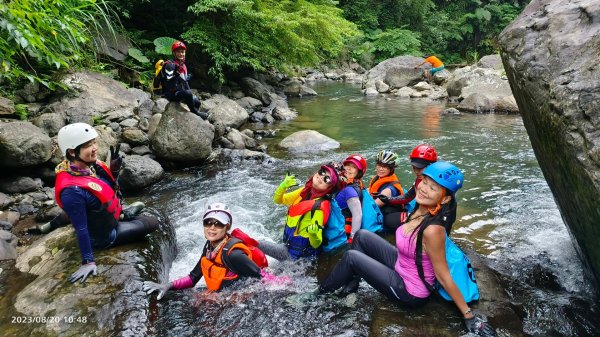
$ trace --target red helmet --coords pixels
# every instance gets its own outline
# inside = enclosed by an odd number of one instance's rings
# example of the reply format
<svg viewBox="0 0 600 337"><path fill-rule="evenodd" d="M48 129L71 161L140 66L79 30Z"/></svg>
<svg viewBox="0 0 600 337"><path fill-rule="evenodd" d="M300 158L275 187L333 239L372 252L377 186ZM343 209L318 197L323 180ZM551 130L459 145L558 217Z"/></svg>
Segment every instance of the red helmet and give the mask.
<svg viewBox="0 0 600 337"><path fill-rule="evenodd" d="M422 144L415 147L412 151L410 155L411 163L415 166L423 168L429 164L437 161L437 153L433 146L426 144Z"/></svg>
<svg viewBox="0 0 600 337"><path fill-rule="evenodd" d="M174 51L180 48L183 48L184 50L188 50L187 49L186 45L182 42L177 40L172 45L172 52L176 52Z"/></svg>
<svg viewBox="0 0 600 337"><path fill-rule="evenodd" d="M367 168L367 163L365 158L360 155L356 154L353 154L348 157L343 161L343 165L346 165L347 163L351 163L355 165L359 171L361 173L358 175L358 179L366 174Z"/></svg>

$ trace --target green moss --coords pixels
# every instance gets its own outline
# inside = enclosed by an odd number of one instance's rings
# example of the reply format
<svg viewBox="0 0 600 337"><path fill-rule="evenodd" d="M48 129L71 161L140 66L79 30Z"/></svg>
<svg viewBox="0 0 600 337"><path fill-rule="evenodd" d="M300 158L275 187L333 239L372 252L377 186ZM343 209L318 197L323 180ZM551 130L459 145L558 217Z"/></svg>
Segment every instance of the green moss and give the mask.
<svg viewBox="0 0 600 337"><path fill-rule="evenodd" d="M16 104L15 107L15 113L19 118L21 120L27 120L28 118L28 110L27 105L23 104Z"/></svg>

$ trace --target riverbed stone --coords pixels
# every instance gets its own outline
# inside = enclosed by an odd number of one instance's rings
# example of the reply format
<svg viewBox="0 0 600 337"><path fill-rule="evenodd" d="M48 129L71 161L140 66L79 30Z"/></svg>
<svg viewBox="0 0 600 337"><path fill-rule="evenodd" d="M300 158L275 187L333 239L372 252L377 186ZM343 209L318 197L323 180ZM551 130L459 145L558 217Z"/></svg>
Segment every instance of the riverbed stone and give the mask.
<svg viewBox="0 0 600 337"><path fill-rule="evenodd" d="M392 89L399 88L417 83L420 79L422 74L422 69L414 69L414 66L422 62L422 58L411 56L399 56L381 62L367 72L363 84L363 88L369 90L376 89L376 82L380 80L386 83Z"/></svg>
<svg viewBox="0 0 600 337"><path fill-rule="evenodd" d="M279 146L293 152L314 152L325 151L340 148L340 143L331 138L313 130L302 130L304 131L299 131L292 134L283 139L279 144Z"/></svg>
<svg viewBox="0 0 600 337"><path fill-rule="evenodd" d="M201 162L209 156L212 150L211 146L215 133L215 127L206 121L184 109L179 103L170 103L168 106L151 138L151 144L155 155L159 158L183 164L193 164Z"/></svg>
<svg viewBox="0 0 600 337"><path fill-rule="evenodd" d="M139 129L131 128L127 128L122 131L121 136L122 141L127 143L133 146L141 145L145 145L149 143L149 140L147 134Z"/></svg>
<svg viewBox="0 0 600 337"><path fill-rule="evenodd" d="M164 170L160 164L154 160L148 157L137 155L128 155L123 160L123 166L119 176L119 183L122 189L126 191L138 190L151 185L159 181L164 176Z"/></svg>
<svg viewBox="0 0 600 337"><path fill-rule="evenodd" d="M4 117L11 116L15 114L15 105L13 101L1 96L0 97L0 116Z"/></svg>
<svg viewBox="0 0 600 337"><path fill-rule="evenodd" d="M236 101L236 102L250 113L254 112L255 111L260 111L260 110L263 106L261 101L252 97L243 97L237 100Z"/></svg>
<svg viewBox="0 0 600 337"><path fill-rule="evenodd" d="M14 226L20 218L20 213L15 211L0 211L0 220L5 221L9 223Z"/></svg>
<svg viewBox="0 0 600 337"><path fill-rule="evenodd" d="M52 144L51 140L45 132L29 122L19 121L15 122L0 123L0 159L0 167L9 168L14 168L37 165L45 162L51 157L52 149Z"/></svg>
<svg viewBox="0 0 600 337"><path fill-rule="evenodd" d="M492 55L488 55L484 56L477 62L477 66L481 68L490 68L498 70L504 70L501 57L499 54L494 54Z"/></svg>
<svg viewBox="0 0 600 337"><path fill-rule="evenodd" d="M247 111L236 102L228 98L222 100L219 104L209 110L208 109L209 116L208 121L214 124L218 123L223 125L227 127L239 128L243 123L245 123L249 116Z"/></svg>
<svg viewBox="0 0 600 337"><path fill-rule="evenodd" d="M65 116L61 114L57 113L46 113L38 116L33 119L32 122L35 125L46 132L50 137L57 135L59 130L65 125Z"/></svg>
<svg viewBox="0 0 600 337"><path fill-rule="evenodd" d="M600 2L593 0L563 1L555 0L533 0L515 20L499 36L502 60L535 154L538 161L580 255L586 264L586 270L595 276L596 285L600 288L600 246L597 239L600 235L600 110L600 67L598 61L598 45L600 33Z"/></svg>
<svg viewBox="0 0 600 337"><path fill-rule="evenodd" d="M16 248L18 239L15 235L5 230L0 230L0 260L12 260L16 259L17 255Z"/></svg>
<svg viewBox="0 0 600 337"><path fill-rule="evenodd" d="M273 98L271 93L271 89L269 86L262 83L255 79L249 77L245 77L241 80L240 84L246 95L257 99L261 101L264 105L268 105L272 102Z"/></svg>
<svg viewBox="0 0 600 337"><path fill-rule="evenodd" d="M40 179L35 179L28 177L16 176L18 177L10 177L0 178L0 191L6 193L12 194L17 193L25 193L38 190L42 187L42 183Z"/></svg>

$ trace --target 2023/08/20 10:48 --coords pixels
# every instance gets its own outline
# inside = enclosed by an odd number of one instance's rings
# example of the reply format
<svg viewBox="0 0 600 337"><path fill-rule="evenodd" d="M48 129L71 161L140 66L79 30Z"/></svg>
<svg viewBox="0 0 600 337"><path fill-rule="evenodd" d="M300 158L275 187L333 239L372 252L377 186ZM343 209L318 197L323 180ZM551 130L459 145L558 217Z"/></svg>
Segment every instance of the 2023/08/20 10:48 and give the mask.
<svg viewBox="0 0 600 337"><path fill-rule="evenodd" d="M70 324L75 323L87 323L87 316L27 316L12 316L11 323L16 324L35 324L58 323L62 322Z"/></svg>

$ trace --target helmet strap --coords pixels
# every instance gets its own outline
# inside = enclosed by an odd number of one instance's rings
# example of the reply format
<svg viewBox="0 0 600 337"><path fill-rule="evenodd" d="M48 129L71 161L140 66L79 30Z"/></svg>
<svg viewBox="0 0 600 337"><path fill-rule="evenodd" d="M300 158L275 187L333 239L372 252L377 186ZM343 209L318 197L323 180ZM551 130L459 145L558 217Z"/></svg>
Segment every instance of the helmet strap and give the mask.
<svg viewBox="0 0 600 337"><path fill-rule="evenodd" d="M437 214L441 209L443 200L446 195L446 189L444 188L442 188L442 192L440 197L435 207L433 208L429 208L428 210L429 212L432 216Z"/></svg>

